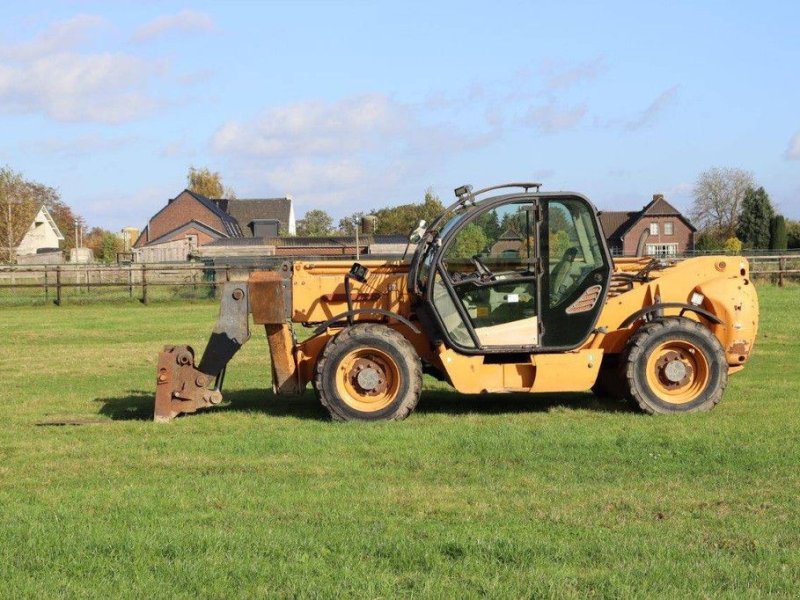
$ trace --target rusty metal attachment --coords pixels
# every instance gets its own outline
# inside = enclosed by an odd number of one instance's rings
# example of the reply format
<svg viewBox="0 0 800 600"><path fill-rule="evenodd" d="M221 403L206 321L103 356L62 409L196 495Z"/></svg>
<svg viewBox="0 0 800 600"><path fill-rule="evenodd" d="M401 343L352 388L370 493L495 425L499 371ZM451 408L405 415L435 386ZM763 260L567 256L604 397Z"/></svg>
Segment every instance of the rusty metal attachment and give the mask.
<svg viewBox="0 0 800 600"><path fill-rule="evenodd" d="M183 413L192 413L199 409L216 405L222 400L222 386L227 364L250 337L248 318L248 285L241 282L233 282L224 284L219 316L199 364L195 364L194 350L188 346L165 346L158 359L154 421L166 422ZM208 387L213 381L213 388Z"/></svg>
<svg viewBox="0 0 800 600"><path fill-rule="evenodd" d="M222 400L221 386L224 375L224 369L216 378L214 388L206 387L215 379L198 370L194 362L194 350L189 346L165 346L159 357L157 369L157 378L154 420L158 422L166 422L183 413L192 413L199 409L216 405Z"/></svg>

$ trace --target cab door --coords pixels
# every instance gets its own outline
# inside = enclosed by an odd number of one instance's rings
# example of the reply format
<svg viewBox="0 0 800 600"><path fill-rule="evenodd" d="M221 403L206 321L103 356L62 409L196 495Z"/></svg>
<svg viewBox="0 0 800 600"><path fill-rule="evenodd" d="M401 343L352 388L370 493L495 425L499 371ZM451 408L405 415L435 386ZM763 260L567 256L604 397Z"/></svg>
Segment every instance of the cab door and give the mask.
<svg viewBox="0 0 800 600"><path fill-rule="evenodd" d="M553 352L578 348L591 334L606 298L612 266L593 206L585 197L576 194L544 194L490 200L457 219L441 239L441 248L431 254L424 313L431 312L444 336L455 349L468 354Z"/></svg>
<svg viewBox="0 0 800 600"><path fill-rule="evenodd" d="M439 323L452 344L459 350L469 353L500 352L533 352L540 344L539 278L541 273L538 240L538 199L525 197L498 204L477 208L474 213L466 217L444 238L428 293L428 298Z"/></svg>
<svg viewBox="0 0 800 600"><path fill-rule="evenodd" d="M541 199L544 223L541 247L544 269L542 280L541 314L542 326L541 347L548 350L571 349L583 343L593 329L605 301L612 267L610 258L592 205L583 196L567 195Z"/></svg>

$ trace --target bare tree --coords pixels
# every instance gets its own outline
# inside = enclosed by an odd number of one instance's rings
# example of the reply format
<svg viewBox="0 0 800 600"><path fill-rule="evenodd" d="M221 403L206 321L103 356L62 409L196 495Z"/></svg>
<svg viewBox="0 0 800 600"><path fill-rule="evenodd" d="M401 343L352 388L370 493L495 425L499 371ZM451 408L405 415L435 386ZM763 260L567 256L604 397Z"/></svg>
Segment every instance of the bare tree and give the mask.
<svg viewBox="0 0 800 600"><path fill-rule="evenodd" d="M754 179L751 173L741 169L733 168L713 168L704 172L698 177L694 190L694 202L690 212L691 217L694 223L699 229L714 232L723 239L734 237L743 201L748 189L754 187Z"/></svg>

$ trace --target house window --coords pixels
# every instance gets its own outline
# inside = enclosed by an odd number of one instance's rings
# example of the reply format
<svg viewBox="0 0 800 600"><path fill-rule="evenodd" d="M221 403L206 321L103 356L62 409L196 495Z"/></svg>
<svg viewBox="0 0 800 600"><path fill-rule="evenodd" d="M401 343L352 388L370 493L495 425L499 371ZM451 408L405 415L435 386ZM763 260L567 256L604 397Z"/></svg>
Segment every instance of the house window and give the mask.
<svg viewBox="0 0 800 600"><path fill-rule="evenodd" d="M674 231L672 222L666 222L664 225L664 234L667 235L673 235Z"/></svg>
<svg viewBox="0 0 800 600"><path fill-rule="evenodd" d="M194 234L188 234L190 235L186 235L186 240L188 241L190 248L195 249L197 248L198 242L198 236Z"/></svg>
<svg viewBox="0 0 800 600"><path fill-rule="evenodd" d="M650 256L675 256L678 252L678 243L667 243L665 244L646 244L646 254Z"/></svg>
<svg viewBox="0 0 800 600"><path fill-rule="evenodd" d="M649 227L649 231L650 235L655 236L659 235L659 224L656 222L652 222Z"/></svg>

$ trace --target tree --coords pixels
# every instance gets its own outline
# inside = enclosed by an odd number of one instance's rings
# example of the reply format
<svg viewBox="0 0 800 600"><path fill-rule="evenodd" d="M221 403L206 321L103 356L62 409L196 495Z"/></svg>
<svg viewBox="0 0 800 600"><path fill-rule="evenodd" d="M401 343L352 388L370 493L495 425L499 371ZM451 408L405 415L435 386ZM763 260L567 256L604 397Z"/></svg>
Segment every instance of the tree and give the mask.
<svg viewBox="0 0 800 600"><path fill-rule="evenodd" d="M313 209L306 212L305 216L297 222L297 235L304 236L319 237L332 235L333 231L333 220L324 210L318 209Z"/></svg>
<svg viewBox="0 0 800 600"><path fill-rule="evenodd" d="M489 210L475 219L474 223L480 226L489 240L498 240L503 233L497 210Z"/></svg>
<svg viewBox="0 0 800 600"><path fill-rule="evenodd" d="M560 259L563 257L567 249L574 246L568 234L565 230L557 230L559 231L549 233L549 254L551 258L554 257Z"/></svg>
<svg viewBox="0 0 800 600"><path fill-rule="evenodd" d="M741 211L736 230L737 236L743 243L746 248L763 249L770 247L770 222L775 214L768 195L762 186L757 189L749 188L746 192L741 207Z"/></svg>
<svg viewBox="0 0 800 600"><path fill-rule="evenodd" d="M96 259L101 262L111 263L116 261L118 252L122 252L123 248L123 241L119 236L112 232L99 227L94 227L88 232L84 238L84 246L91 249Z"/></svg>
<svg viewBox="0 0 800 600"><path fill-rule="evenodd" d="M790 220L786 222L787 246L790 249L800 249L800 221L794 220Z"/></svg>
<svg viewBox="0 0 800 600"><path fill-rule="evenodd" d="M418 204L408 204L374 210L371 214L377 217L377 223L376 234L407 234L417 227L420 220L424 220L429 224L440 214L444 211L444 206L432 190L427 189L423 202Z"/></svg>
<svg viewBox="0 0 800 600"><path fill-rule="evenodd" d="M744 199L747 190L754 187L753 175L741 169L729 168L712 168L699 176L694 189L694 201L690 214L695 226L702 230L710 229L717 232L723 241L735 236L736 228Z"/></svg>
<svg viewBox="0 0 800 600"><path fill-rule="evenodd" d="M481 227L475 223L470 223L456 234L452 247L447 252L448 257L452 260L467 259L484 252L489 241L485 233Z"/></svg>
<svg viewBox="0 0 800 600"><path fill-rule="evenodd" d="M230 188L225 188L222 182L222 178L219 172L213 172L206 168L197 168L190 166L187 176L187 187L189 190L209 198L226 198L231 199L235 198L235 192Z"/></svg>
<svg viewBox="0 0 800 600"><path fill-rule="evenodd" d="M785 218L781 215L777 215L772 218L770 225L770 235L769 248L773 250L786 250L788 246L788 242L787 235Z"/></svg>
<svg viewBox="0 0 800 600"><path fill-rule="evenodd" d="M2 243L0 250L0 259L4 262L15 263L15 250L31 223L35 214L35 203L26 186L26 182L20 173L15 172L8 167L3 167L0 171L0 225L0 239Z"/></svg>
<svg viewBox="0 0 800 600"><path fill-rule="evenodd" d="M700 253L709 253L722 250L722 247L724 242L719 232L713 230L713 227L699 233L696 238L695 245L695 250Z"/></svg>
<svg viewBox="0 0 800 600"><path fill-rule="evenodd" d="M735 237L731 237L726 239L724 243L722 248L726 253L733 254L738 254L742 251L743 245L739 239Z"/></svg>
<svg viewBox="0 0 800 600"><path fill-rule="evenodd" d="M76 220L83 227L84 220L75 214L61 199L57 191L53 188L27 179L21 174L8 167L3 167L0 171L0 261L13 262L15 257L13 249L17 247L30 226L38 210L42 205L46 206L65 239L63 247L67 248L74 247L74 224Z"/></svg>
<svg viewBox="0 0 800 600"><path fill-rule="evenodd" d="M351 236L355 235L356 227L360 227L361 221L364 216L364 212L358 211L348 217L344 217L339 220L337 229L342 235Z"/></svg>

